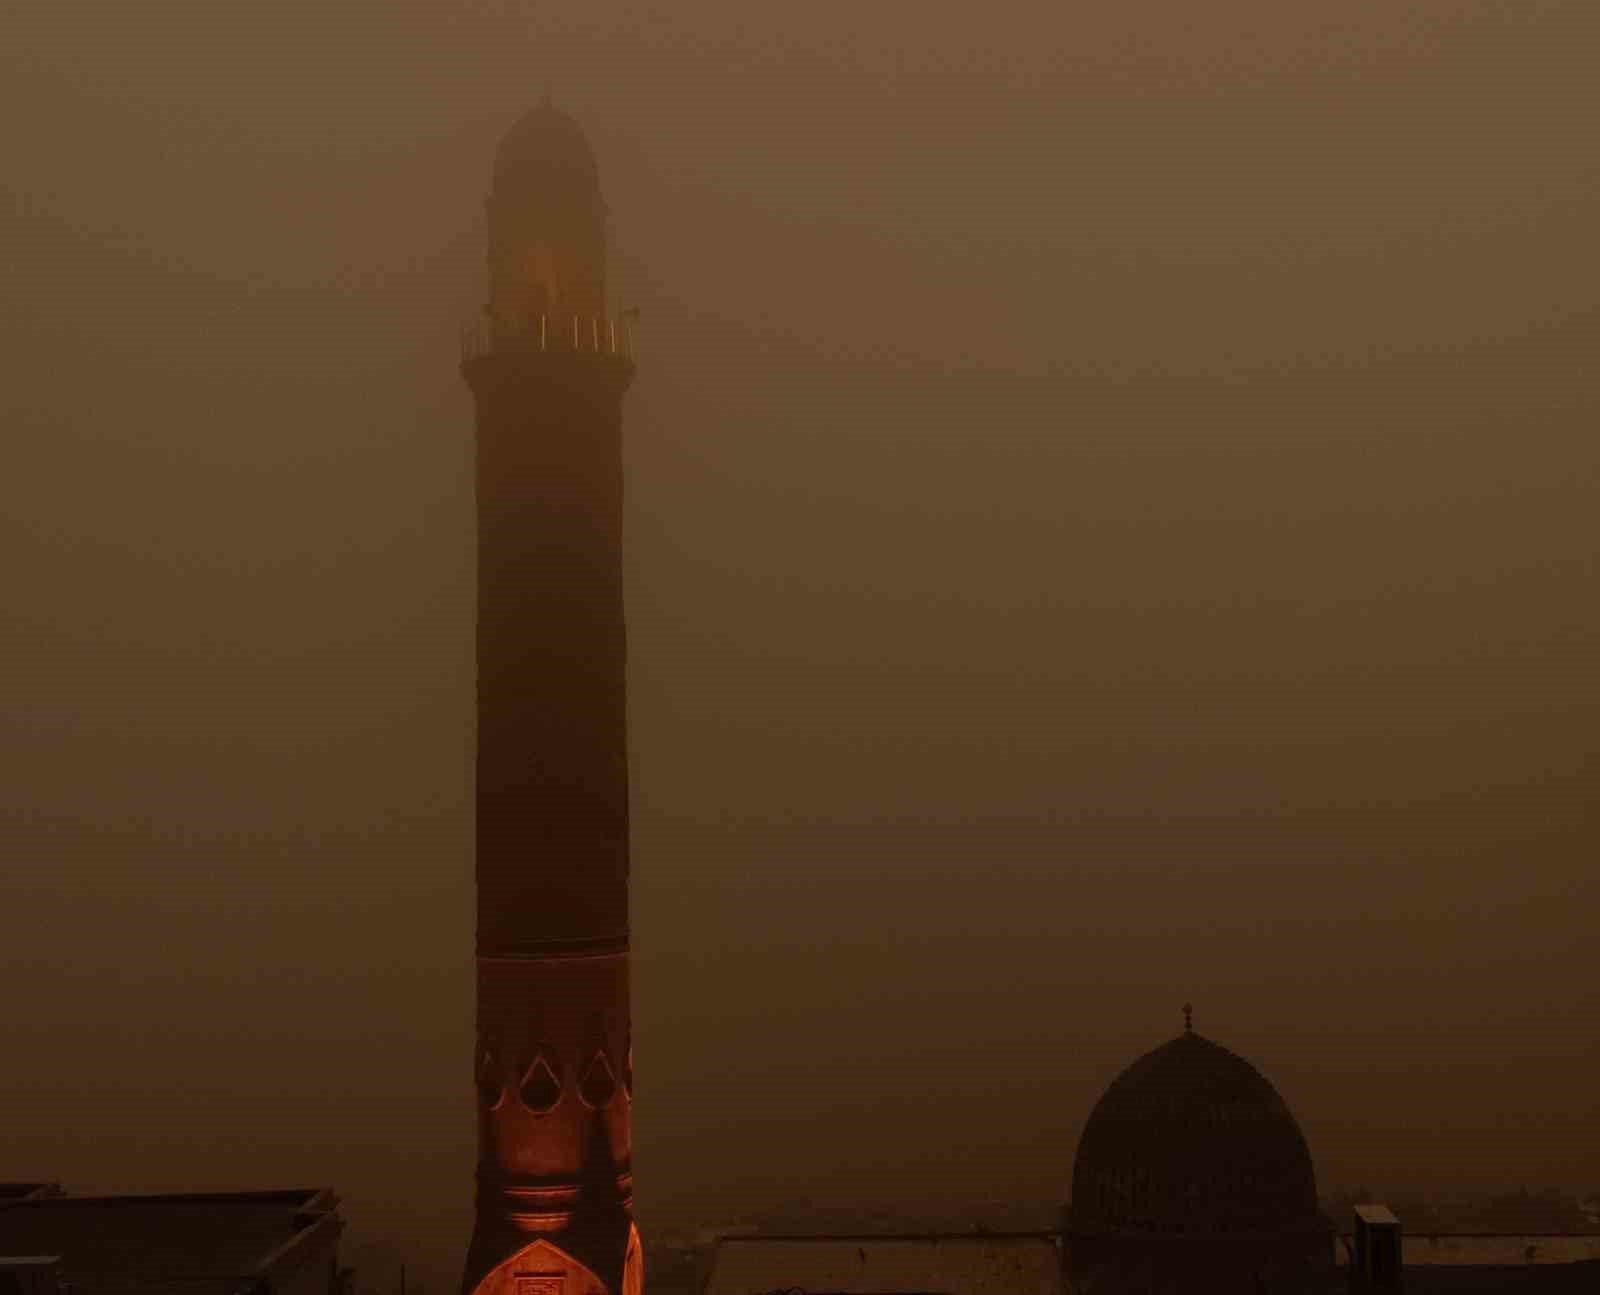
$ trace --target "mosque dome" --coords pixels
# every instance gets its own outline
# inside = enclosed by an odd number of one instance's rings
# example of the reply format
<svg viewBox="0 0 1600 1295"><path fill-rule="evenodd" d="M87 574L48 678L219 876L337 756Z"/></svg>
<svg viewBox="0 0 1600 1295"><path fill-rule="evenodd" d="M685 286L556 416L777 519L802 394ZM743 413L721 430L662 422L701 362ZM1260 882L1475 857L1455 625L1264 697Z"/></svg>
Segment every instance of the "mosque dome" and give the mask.
<svg viewBox="0 0 1600 1295"><path fill-rule="evenodd" d="M1067 1219L1068 1230L1076 1236L1125 1236L1210 1237L1315 1234L1326 1230L1318 1209L1314 1170L1307 1144L1292 1113L1271 1083L1245 1059L1188 1029L1135 1061L1113 1081L1091 1113L1079 1142Z"/></svg>
<svg viewBox="0 0 1600 1295"><path fill-rule="evenodd" d="M539 106L524 114L503 137L496 154L493 176L495 190L532 188L598 195L598 169L593 151L574 118L554 107L547 97Z"/></svg>

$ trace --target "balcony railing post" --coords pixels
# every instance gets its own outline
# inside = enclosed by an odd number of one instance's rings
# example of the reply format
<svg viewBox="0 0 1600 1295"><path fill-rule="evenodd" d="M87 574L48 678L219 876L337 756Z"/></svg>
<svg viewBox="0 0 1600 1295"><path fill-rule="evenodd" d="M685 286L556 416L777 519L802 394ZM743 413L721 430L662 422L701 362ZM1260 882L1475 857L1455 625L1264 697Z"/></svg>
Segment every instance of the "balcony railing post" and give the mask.
<svg viewBox="0 0 1600 1295"><path fill-rule="evenodd" d="M491 355L533 350L533 337L531 319L498 323L492 318L464 320L458 327L458 338L462 361L473 360ZM603 331L601 316L590 316L590 340L594 354L632 357L632 336L629 317L605 317ZM552 349L551 316L540 314L537 349L542 352ZM572 347L575 354L583 351L582 317L572 315Z"/></svg>

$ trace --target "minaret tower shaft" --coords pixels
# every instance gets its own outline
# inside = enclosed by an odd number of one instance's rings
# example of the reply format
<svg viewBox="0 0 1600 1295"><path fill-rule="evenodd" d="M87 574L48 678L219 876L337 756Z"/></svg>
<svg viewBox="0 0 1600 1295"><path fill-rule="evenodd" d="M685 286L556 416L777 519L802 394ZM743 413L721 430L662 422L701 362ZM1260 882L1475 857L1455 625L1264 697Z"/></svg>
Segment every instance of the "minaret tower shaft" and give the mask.
<svg viewBox="0 0 1600 1295"><path fill-rule="evenodd" d="M476 400L478 548L476 847L478 1165L475 1227L465 1267L462 1295L640 1295L641 1261L632 1215L628 884L629 842L622 553L621 399L633 373L625 327L605 311L605 215L592 151L574 122L547 102L517 123L500 146L487 208L489 301L484 322L465 339L463 372Z"/></svg>

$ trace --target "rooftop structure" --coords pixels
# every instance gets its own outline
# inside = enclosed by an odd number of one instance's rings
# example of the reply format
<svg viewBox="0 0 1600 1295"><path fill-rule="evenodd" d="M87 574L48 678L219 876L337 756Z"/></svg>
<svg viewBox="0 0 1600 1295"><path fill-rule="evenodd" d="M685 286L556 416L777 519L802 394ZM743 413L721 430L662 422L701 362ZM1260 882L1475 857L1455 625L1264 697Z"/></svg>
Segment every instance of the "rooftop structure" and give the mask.
<svg viewBox="0 0 1600 1295"><path fill-rule="evenodd" d="M1444 1234L1405 1236L1402 1221L1388 1206L1372 1203L1355 1206L1340 1241L1338 1266L1320 1274L1296 1274L1289 1280L1263 1284L1264 1295L1466 1295L1496 1295L1517 1292L1533 1295L1589 1295L1600 1292L1600 1236L1565 1234Z"/></svg>
<svg viewBox="0 0 1600 1295"><path fill-rule="evenodd" d="M1401 1265L1408 1273L1414 1269L1481 1267L1543 1267L1565 1265L1600 1265L1600 1235L1568 1233L1441 1233L1401 1235ZM1348 1266L1352 1246L1341 1244L1336 1261L1341 1268Z"/></svg>
<svg viewBox="0 0 1600 1295"><path fill-rule="evenodd" d="M25 1270L48 1275L47 1285L68 1295L343 1295L348 1275L337 1264L337 1243L342 1227L336 1195L327 1189L191 1194L69 1196L48 1184L35 1184L32 1192L0 1195L0 1258L27 1260L9 1267L10 1284L25 1289L41 1289L20 1279Z"/></svg>

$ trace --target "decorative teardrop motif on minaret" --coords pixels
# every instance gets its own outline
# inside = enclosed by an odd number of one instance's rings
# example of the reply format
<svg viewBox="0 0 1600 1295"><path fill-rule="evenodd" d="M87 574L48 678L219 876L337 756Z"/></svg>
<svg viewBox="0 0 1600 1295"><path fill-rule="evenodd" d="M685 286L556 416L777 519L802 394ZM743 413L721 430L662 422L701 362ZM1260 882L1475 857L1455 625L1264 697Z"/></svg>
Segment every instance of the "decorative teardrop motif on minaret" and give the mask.
<svg viewBox="0 0 1600 1295"><path fill-rule="evenodd" d="M585 1070L579 1089L581 1098L589 1107L598 1109L608 1104L616 1094L617 1084L615 1073L603 1049L594 1053Z"/></svg>
<svg viewBox="0 0 1600 1295"><path fill-rule="evenodd" d="M633 1096L634 1086L633 1050L630 1031L625 1044L623 1078L623 1086L629 1098Z"/></svg>
<svg viewBox="0 0 1600 1295"><path fill-rule="evenodd" d="M535 1114L546 1114L559 1103L561 1095L561 1082L554 1069L546 1058L545 1050L541 1048L525 1071L519 1089L519 1095L524 1105Z"/></svg>

